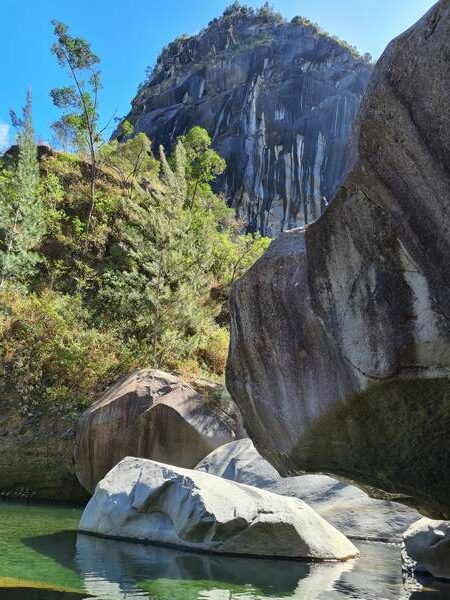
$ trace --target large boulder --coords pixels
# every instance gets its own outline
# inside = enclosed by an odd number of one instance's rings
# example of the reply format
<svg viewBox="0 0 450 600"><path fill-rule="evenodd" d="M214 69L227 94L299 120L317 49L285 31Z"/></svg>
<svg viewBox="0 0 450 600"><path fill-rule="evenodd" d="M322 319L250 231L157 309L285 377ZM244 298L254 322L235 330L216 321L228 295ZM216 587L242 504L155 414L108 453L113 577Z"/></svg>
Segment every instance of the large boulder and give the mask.
<svg viewBox="0 0 450 600"><path fill-rule="evenodd" d="M265 488L281 480L281 477L274 467L258 453L252 441L248 438L243 438L219 447L198 463L195 469L201 471L209 473L235 482L253 486L260 488Z"/></svg>
<svg viewBox="0 0 450 600"><path fill-rule="evenodd" d="M114 467L98 485L82 516L79 526L81 532L144 542L158 543L202 551L229 554L274 557L346 560L359 554L354 545L303 502L297 499L280 497L274 494L225 480L206 473L174 467L153 461L131 457L127 457Z"/></svg>
<svg viewBox="0 0 450 600"><path fill-rule="evenodd" d="M284 474L306 470L336 473L382 488L411 494L431 512L448 513L450 441L450 380L450 103L444 100L450 97L450 0L441 0L413 27L392 42L378 62L361 107L353 138L348 176L326 213L311 226L283 234L249 272L234 285L231 295L231 341L227 372L227 387L243 411L246 428L259 451Z"/></svg>
<svg viewBox="0 0 450 600"><path fill-rule="evenodd" d="M430 575L436 578L441 579L450 580L450 522L440 521L422 518L410 526L403 536L402 555L404 570L410 575Z"/></svg>
<svg viewBox="0 0 450 600"><path fill-rule="evenodd" d="M309 474L293 477L281 477L270 463L261 457L251 441L244 438L223 446L215 450L197 465L196 469L230 480L250 485L286 496L296 497L305 502L332 525L351 539L360 539L376 541L395 542L401 541L404 531L422 516L415 510L402 504L388 500L371 498L366 492L356 486L323 474Z"/></svg>
<svg viewBox="0 0 450 600"><path fill-rule="evenodd" d="M195 389L172 374L152 369L142 369L122 378L105 392L79 419L76 430L75 467L79 482L92 493L96 485L114 465L127 455L153 459L188 468L193 467L215 448L244 435L239 411L233 403L222 394L220 388L212 386L203 394L198 393Z"/></svg>

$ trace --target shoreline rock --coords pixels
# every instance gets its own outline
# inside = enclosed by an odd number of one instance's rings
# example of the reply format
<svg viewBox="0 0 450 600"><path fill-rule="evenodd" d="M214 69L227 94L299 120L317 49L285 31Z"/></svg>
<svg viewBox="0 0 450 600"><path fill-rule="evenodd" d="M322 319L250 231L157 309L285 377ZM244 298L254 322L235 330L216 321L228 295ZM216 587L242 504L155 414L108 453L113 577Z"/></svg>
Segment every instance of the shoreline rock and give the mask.
<svg viewBox="0 0 450 600"><path fill-rule="evenodd" d="M358 556L358 550L350 541L303 502L297 499L284 497L197 471L179 468L139 458L127 457L114 467L98 485L82 516L79 526L79 532L143 542L154 543L222 554L316 560L346 560Z"/></svg>
<svg viewBox="0 0 450 600"><path fill-rule="evenodd" d="M196 466L196 470L203 471L233 481L250 485L284 496L296 497L305 502L320 515L350 539L401 543L404 531L422 516L416 510L396 502L372 498L364 491L356 486L323 474L309 474L293 477L281 477L274 468L258 452L249 438L230 443L215 450Z"/></svg>
<svg viewBox="0 0 450 600"><path fill-rule="evenodd" d="M434 520L422 518L410 526L403 536L402 553L403 568L407 576L413 579L420 575L429 576L441 580L450 581L450 523L445 521Z"/></svg>

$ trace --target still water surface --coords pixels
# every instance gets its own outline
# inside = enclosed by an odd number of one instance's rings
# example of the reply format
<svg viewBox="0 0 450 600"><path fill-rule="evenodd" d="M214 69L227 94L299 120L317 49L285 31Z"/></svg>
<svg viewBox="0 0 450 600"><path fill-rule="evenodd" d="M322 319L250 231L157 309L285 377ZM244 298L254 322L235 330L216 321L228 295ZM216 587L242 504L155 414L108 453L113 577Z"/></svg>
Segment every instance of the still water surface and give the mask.
<svg viewBox="0 0 450 600"><path fill-rule="evenodd" d="M280 599L303 600L337 600L341 599L376 600L450 600L450 586L437 589L433 584L424 592L406 591L402 581L399 547L384 544L358 543L361 553L361 558L346 563L312 564L299 562L236 558L186 553L174 550L100 539L76 534L76 527L82 511L75 509L0 503L0 600L70 600L92 598L107 600L270 600Z"/></svg>

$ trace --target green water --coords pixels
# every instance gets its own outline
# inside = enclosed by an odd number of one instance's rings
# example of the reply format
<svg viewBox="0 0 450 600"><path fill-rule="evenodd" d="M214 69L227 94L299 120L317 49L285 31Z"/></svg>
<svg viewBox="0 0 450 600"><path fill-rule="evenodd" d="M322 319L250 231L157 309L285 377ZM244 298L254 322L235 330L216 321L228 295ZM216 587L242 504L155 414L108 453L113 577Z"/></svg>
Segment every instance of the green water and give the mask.
<svg viewBox="0 0 450 600"><path fill-rule="evenodd" d="M196 554L162 548L95 538L75 533L81 511L74 509L0 503L0 600L79 600L91 597L103 600L263 600L270 599L313 600L336 600L347 598L358 600L424 600L428 598L436 600L450 599L450 588L428 584L428 591L422 592L405 590L402 580L399 547L384 544L360 543L360 559L344 563L310 564L302 562L259 560Z"/></svg>

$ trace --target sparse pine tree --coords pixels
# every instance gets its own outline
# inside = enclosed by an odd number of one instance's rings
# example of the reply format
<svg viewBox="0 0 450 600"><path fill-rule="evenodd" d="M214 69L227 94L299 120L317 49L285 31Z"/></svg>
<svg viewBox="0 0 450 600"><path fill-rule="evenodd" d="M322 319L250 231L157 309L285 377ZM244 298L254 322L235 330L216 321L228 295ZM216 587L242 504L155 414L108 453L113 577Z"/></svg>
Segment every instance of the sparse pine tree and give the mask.
<svg viewBox="0 0 450 600"><path fill-rule="evenodd" d="M101 141L103 130L99 128L98 96L102 87L101 83L100 72L97 66L101 60L92 51L89 43L82 38L72 37L69 33L68 26L54 19L53 23L56 40L52 47L52 51L55 55L60 66L67 71L73 84L51 90L51 95L54 105L64 111L63 117L52 126L57 136L65 142L70 139L77 148L87 149L90 161L90 179L89 184L90 205L86 228L86 247L88 241L92 218L95 206L96 185L98 172L97 157L98 147Z"/></svg>
<svg viewBox="0 0 450 600"><path fill-rule="evenodd" d="M8 280L17 284L26 285L35 270L36 265L39 260L37 249L45 231L45 221L43 217L43 208L37 193L37 189L39 181L39 168L32 119L32 103L31 92L28 91L26 104L23 110L23 119L18 119L14 112L11 112L13 124L18 130L17 140L19 149L16 169L7 188L3 189L0 201L0 227L2 242L0 253L0 290Z"/></svg>

